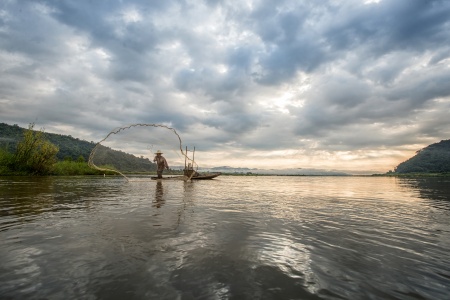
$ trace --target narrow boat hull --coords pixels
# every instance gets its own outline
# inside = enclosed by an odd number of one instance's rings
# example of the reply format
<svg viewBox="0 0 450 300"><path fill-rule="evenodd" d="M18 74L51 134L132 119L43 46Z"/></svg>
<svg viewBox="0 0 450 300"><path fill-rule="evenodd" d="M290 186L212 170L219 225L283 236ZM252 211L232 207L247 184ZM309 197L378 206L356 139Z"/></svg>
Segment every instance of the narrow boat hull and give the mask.
<svg viewBox="0 0 450 300"><path fill-rule="evenodd" d="M201 180L212 179L219 176L220 175L222 174L220 173L213 173L209 174L200 174L196 176L194 176L190 179L193 180Z"/></svg>
<svg viewBox="0 0 450 300"><path fill-rule="evenodd" d="M199 174L195 176L192 177L191 180L205 180L212 179L221 175L222 173L219 172L217 173ZM173 177L165 177L161 178L155 177L151 177L152 180L179 180L187 177L185 176L177 176Z"/></svg>

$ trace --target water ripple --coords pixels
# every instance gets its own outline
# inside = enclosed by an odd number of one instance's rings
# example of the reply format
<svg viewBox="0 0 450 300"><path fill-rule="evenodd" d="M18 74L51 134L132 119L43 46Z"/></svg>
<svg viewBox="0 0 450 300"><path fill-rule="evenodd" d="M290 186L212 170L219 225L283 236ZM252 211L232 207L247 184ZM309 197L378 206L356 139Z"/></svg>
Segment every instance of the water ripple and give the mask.
<svg viewBox="0 0 450 300"><path fill-rule="evenodd" d="M393 178L347 177L248 177L220 176L217 180L197 182L155 182L143 180L129 183L119 178L90 177L44 178L0 178L0 258L0 298L137 299L446 299L450 291L450 218L448 181L442 180L404 180Z"/></svg>

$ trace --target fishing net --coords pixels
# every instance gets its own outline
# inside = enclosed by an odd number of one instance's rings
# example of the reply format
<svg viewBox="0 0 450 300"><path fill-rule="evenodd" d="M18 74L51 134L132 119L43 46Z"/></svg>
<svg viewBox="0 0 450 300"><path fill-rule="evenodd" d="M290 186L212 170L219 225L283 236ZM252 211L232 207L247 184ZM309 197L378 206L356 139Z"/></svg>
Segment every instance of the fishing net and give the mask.
<svg viewBox="0 0 450 300"><path fill-rule="evenodd" d="M173 178L185 180L190 180L197 169L197 165L193 159L193 153L188 156L187 148L183 149L181 138L175 129L161 124L133 124L112 130L104 139L97 143L91 152L88 163L93 168L106 172L113 172L121 175L128 180L135 180L137 175L147 175L156 174L157 167L153 160L158 150L162 152L168 163L170 171L163 171L167 173L173 173L178 169L178 174L183 176L174 176Z"/></svg>

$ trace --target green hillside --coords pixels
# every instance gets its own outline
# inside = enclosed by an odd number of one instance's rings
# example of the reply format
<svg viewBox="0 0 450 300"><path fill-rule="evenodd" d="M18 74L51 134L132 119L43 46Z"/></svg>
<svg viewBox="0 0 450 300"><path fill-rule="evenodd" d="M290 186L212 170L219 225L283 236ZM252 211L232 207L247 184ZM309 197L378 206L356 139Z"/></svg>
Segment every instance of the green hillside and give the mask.
<svg viewBox="0 0 450 300"><path fill-rule="evenodd" d="M100 146L96 152L93 162L96 166L107 165L114 166L118 170L122 172L143 172L156 171L156 164L152 162L146 158L140 158L130 154L121 151L117 151L107 147Z"/></svg>
<svg viewBox="0 0 450 300"><path fill-rule="evenodd" d="M122 171L135 172L142 172L155 171L156 169L155 164L145 158L136 157L134 155L104 147L102 147L102 151L98 151L94 163L99 166L108 164L113 166ZM81 155L86 162L87 161L91 152L95 145L95 143L82 140L70 136L51 133L45 133L45 138L60 149L57 154L57 160L70 160L77 161ZM14 152L19 141L23 138L23 134L26 129L22 128L17 125L9 125L4 123L0 123L0 147L10 152Z"/></svg>
<svg viewBox="0 0 450 300"><path fill-rule="evenodd" d="M5 148L10 152L14 151L19 140L23 137L23 133L25 129L20 127L16 124L12 126L4 123L0 123L0 147L4 149Z"/></svg>
<svg viewBox="0 0 450 300"><path fill-rule="evenodd" d="M416 155L409 159L404 162L400 163L395 169L395 173L446 173L450 172L450 140L443 140L438 143L432 144L416 152Z"/></svg>
<svg viewBox="0 0 450 300"><path fill-rule="evenodd" d="M60 149L56 157L60 160L69 158L75 160L82 156L87 161L88 158L91 151L95 145L93 142L89 142L75 138L70 136L50 133L45 133L45 138L53 144L57 146ZM10 152L14 151L18 142L22 139L25 128L22 128L17 125L9 125L4 123L0 123L0 147L5 148Z"/></svg>

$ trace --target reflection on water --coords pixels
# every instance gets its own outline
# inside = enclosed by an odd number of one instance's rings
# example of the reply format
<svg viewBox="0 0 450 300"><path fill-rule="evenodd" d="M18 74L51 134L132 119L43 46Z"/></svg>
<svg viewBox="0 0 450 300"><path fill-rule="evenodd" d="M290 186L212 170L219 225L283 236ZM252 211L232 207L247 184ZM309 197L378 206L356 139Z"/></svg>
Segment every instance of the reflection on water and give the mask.
<svg viewBox="0 0 450 300"><path fill-rule="evenodd" d="M155 197L154 207L160 208L164 203L164 192L163 185L161 181L158 181L156 184Z"/></svg>
<svg viewBox="0 0 450 300"><path fill-rule="evenodd" d="M412 189L416 190L420 193L420 198L433 201L429 203L437 208L441 208L443 209L450 210L450 178L443 177L441 178L426 178L406 179L402 179L401 184L405 185Z"/></svg>
<svg viewBox="0 0 450 300"><path fill-rule="evenodd" d="M221 176L219 180L190 182L143 180L128 182L118 177L74 177L0 178L0 298L23 299L63 298L72 299L365 299L447 299L450 292L450 225L449 210L450 195L448 178L409 179L358 177L235 177Z"/></svg>

